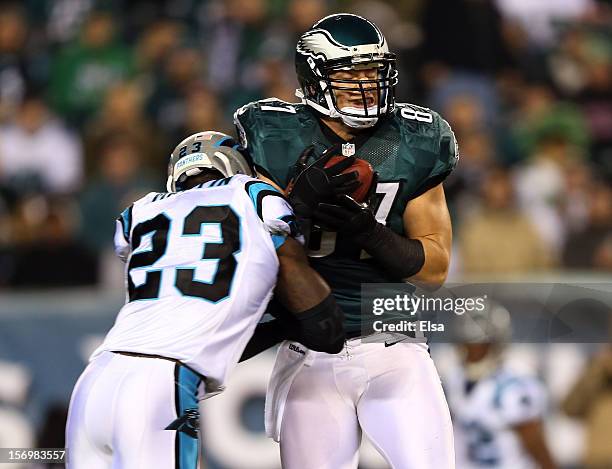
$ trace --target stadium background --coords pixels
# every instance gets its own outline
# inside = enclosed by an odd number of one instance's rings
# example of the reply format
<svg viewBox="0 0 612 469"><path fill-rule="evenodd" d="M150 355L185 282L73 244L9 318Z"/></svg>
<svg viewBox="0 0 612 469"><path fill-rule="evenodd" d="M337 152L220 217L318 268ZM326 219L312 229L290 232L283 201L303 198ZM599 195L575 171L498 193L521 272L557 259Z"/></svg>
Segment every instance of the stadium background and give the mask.
<svg viewBox="0 0 612 469"><path fill-rule="evenodd" d="M445 184L455 232L451 279L591 281L611 283L612 267L612 8L609 1L583 0L408 0L402 1L246 0L104 1L82 0L26 0L19 2L0 1L0 447L63 447L63 425L70 391L89 354L111 324L123 298L123 269L112 253L113 220L124 207L149 190L163 190L167 155L176 142L192 132L209 128L233 133L231 118L234 108L252 100L273 96L291 101L296 87L292 62L295 39L318 18L339 11L359 13L378 23L398 57L400 76L397 98L436 109L451 123L460 145L461 164ZM270 352L239 368L227 393L203 406L206 468L265 469L278 467L277 447L262 435L263 393L274 355ZM603 344L523 344L510 347L512 362L540 376L549 390L548 436L555 456L564 466L580 466L585 439L590 437L580 422L564 415L561 404L580 373ZM367 448L361 463L364 469L385 467ZM442 369L451 362L449 346L434 350Z"/></svg>

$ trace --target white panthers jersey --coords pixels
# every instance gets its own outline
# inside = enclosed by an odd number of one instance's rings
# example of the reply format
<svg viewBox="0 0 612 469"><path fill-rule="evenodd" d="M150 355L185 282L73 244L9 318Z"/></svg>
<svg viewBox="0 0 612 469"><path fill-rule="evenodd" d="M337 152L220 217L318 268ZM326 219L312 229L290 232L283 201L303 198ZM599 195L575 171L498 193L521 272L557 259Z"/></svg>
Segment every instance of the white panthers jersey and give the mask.
<svg viewBox="0 0 612 469"><path fill-rule="evenodd" d="M457 469L493 468L516 469L536 468L535 463L526 452L512 427L522 423L541 418L545 408L545 394L541 385L535 378L516 375L510 371L500 368L488 376L477 381L470 389L463 373L459 371L445 381L445 386L454 426Z"/></svg>
<svg viewBox="0 0 612 469"><path fill-rule="evenodd" d="M185 191L174 193L151 193L136 202L119 216L115 238L116 253L126 262L127 300L103 343L92 355L92 360L104 351L124 351L163 356L179 360L206 378L207 393L221 390L228 374L235 365L267 306L276 282L279 262L275 250L290 236L299 237L291 208L282 195L267 183L242 175L208 182Z"/></svg>

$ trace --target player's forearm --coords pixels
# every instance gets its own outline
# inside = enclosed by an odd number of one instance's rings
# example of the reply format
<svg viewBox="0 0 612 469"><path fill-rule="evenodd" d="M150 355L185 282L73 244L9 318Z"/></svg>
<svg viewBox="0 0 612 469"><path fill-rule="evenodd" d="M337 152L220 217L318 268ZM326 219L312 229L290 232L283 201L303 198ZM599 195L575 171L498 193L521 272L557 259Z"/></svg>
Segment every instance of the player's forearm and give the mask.
<svg viewBox="0 0 612 469"><path fill-rule="evenodd" d="M335 299L327 287L328 294L320 301L307 309L302 306L311 302L299 301L300 307L296 309L296 301L291 297L298 294L302 295L307 294L312 284L303 283L303 277L295 277L291 283L282 282L280 290L277 285L277 295L280 303L289 310L280 316L280 321L285 327L286 339L293 340L301 343L312 350L329 353L339 353L343 347L346 334L344 327L344 316L343 312L336 303ZM316 287L313 292L318 297L323 290Z"/></svg>
<svg viewBox="0 0 612 469"><path fill-rule="evenodd" d="M330 294L330 290L328 286L320 276L312 269L308 266L305 256L303 261L292 258L284 257L279 257L280 267L275 293L276 298L292 313L297 313L308 310L321 302Z"/></svg>
<svg viewBox="0 0 612 469"><path fill-rule="evenodd" d="M538 464L541 469L556 469L556 465L550 452L544 436L543 426L540 420L532 420L532 421L521 423L514 427L514 431L518 436L525 449Z"/></svg>
<svg viewBox="0 0 612 469"><path fill-rule="evenodd" d="M410 278L411 281L426 289L436 289L441 287L446 280L448 273L450 261L450 252L433 236L429 237L425 237L417 238L423 245L425 261L420 271Z"/></svg>
<svg viewBox="0 0 612 469"><path fill-rule="evenodd" d="M286 326L289 333L288 339L298 341L310 349L330 353L338 353L344 344L345 332L343 322L344 316L342 311L336 303L327 284L309 265L306 257L301 246L293 240L289 240L278 250L280 266L275 294L276 298L288 311L280 316Z"/></svg>
<svg viewBox="0 0 612 469"><path fill-rule="evenodd" d="M342 311L338 306L327 285L314 270L309 267L303 268L297 266L293 268L286 268L279 276L279 280L276 291L279 302L289 310L285 317L285 324L289 326L287 339L298 341L310 349L322 352L337 353L343 348L345 333L343 322L344 316Z"/></svg>
<svg viewBox="0 0 612 469"><path fill-rule="evenodd" d="M408 237L422 241L425 254L425 261L422 268L409 280L427 289L436 289L443 285L446 279L449 267L452 241L452 226L442 184L439 184L418 197L408 202L404 212L404 231Z"/></svg>

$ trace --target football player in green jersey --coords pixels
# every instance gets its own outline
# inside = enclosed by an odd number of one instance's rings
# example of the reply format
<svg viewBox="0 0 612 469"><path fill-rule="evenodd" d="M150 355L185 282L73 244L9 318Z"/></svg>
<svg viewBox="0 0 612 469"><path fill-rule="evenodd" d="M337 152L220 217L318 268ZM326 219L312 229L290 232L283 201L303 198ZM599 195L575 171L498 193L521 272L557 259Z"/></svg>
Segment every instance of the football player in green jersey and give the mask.
<svg viewBox="0 0 612 469"><path fill-rule="evenodd" d="M251 155L260 176L283 190L293 177L290 199L296 208L324 230L310 233L309 254L312 265L330 286L345 315L348 340L344 350L335 356L315 352L288 341L280 347L268 392L266 408L266 428L269 435L280 442L282 463L285 469L355 469L363 431L393 468L450 468L455 464L450 416L437 373L425 344L412 341L361 341L363 333L360 300L362 283L407 282L437 288L445 281L449 265L451 241L451 223L441 183L456 165L458 154L455 138L447 122L433 111L412 104L395 103L394 90L397 83L396 61L379 29L365 18L348 14L334 14L319 21L300 37L296 50L296 65L301 103L289 103L272 98L251 103L237 110L234 118L243 143ZM319 155L336 144L345 156L366 159L379 175L375 196L367 207L342 194L353 190L356 176L339 174L346 165L338 164L327 169L315 163L297 174L291 174L299 155Z"/></svg>

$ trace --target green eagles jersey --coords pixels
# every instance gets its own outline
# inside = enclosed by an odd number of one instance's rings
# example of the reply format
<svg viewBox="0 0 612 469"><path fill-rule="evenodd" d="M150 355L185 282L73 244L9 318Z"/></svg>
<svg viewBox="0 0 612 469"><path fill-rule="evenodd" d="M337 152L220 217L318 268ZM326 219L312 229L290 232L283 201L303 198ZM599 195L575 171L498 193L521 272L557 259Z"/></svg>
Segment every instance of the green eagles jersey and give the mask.
<svg viewBox="0 0 612 469"><path fill-rule="evenodd" d="M258 171L284 188L288 184L292 168L301 152L309 145L314 144L317 156L333 144L344 143L347 151L354 151L354 155L368 161L378 173L379 180L373 205L377 220L399 234L404 235L403 213L408 202L443 181L454 168L458 159L457 145L451 127L436 113L428 109L409 104L398 104L392 114L379 120L377 126L362 132L350 142L345 142L320 121L317 114L307 105L286 102L272 98L248 104L235 112L235 122L243 144L251 155ZM362 283L398 282L402 280L389 276L378 264L347 237L337 233L315 231L311 234L308 253L312 265L328 283L346 316L348 332L360 330L360 299Z"/></svg>

